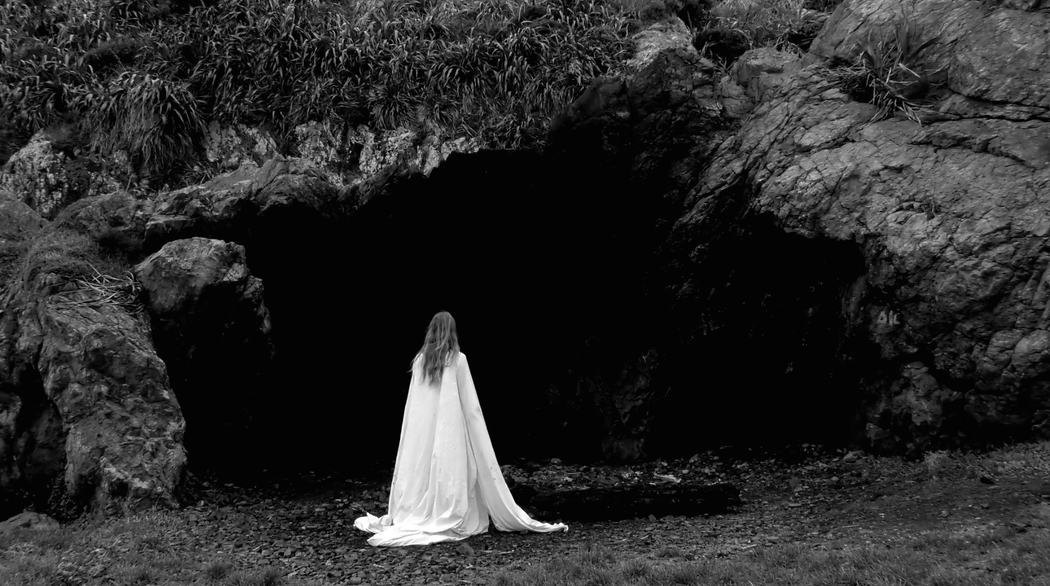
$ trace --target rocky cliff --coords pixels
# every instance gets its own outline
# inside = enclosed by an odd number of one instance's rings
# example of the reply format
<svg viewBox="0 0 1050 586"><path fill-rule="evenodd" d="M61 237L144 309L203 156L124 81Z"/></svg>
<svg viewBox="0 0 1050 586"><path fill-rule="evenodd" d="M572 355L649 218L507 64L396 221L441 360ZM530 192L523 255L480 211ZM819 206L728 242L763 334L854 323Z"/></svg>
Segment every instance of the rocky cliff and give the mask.
<svg viewBox="0 0 1050 586"><path fill-rule="evenodd" d="M804 57L762 48L746 53L724 72L698 55L682 23L673 18L638 35L639 51L628 75L599 79L554 121L543 153L447 153L474 147L430 145L438 156L390 155L365 178L356 176L328 126L307 131L329 162L276 156L264 135L248 129L217 130L209 158L237 169L198 185L145 197L114 190L74 202L40 195L37 183L7 180L18 191L2 202L7 281L0 325L0 484L26 504L55 486L73 501L116 509L137 502L171 503L185 457L264 467L387 462L393 457L406 371L422 325L437 310L455 314L469 355L497 449L508 457L640 458L695 451L706 445L819 441L857 444L875 450L918 453L936 446L975 445L1050 433L1050 77L1047 70L1049 14L1036 3L846 0Z"/></svg>
<svg viewBox="0 0 1050 586"><path fill-rule="evenodd" d="M677 221L672 241L679 254L698 254L714 225L728 221L718 208L744 192L737 217L760 217L783 232L852 248L863 257L863 269L841 293L836 329L855 351L837 356L838 362L865 359L855 384L862 405L857 413L861 437L873 448L918 450L935 443L990 441L1050 432L1050 357L1047 353L1047 271L1050 266L1050 70L1046 10L991 9L979 2L895 2L847 1L836 11L802 63L806 66L767 94L734 138L721 145L700 181L687 193L687 212ZM828 83L829 71L862 58L876 37L922 50L905 56L929 92L912 102L913 109L880 120L877 106L857 100L846 87ZM678 302L695 299L683 285Z"/></svg>

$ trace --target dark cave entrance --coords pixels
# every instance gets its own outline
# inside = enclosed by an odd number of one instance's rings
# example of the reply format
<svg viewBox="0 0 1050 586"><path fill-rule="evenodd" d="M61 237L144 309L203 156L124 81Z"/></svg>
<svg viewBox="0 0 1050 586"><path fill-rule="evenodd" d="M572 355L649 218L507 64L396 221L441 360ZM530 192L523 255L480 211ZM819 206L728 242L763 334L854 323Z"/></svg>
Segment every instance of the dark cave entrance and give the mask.
<svg viewBox="0 0 1050 586"><path fill-rule="evenodd" d="M738 458L749 452L772 454L787 448L788 444L811 443L840 447L850 445L857 436L857 414L862 403L857 384L861 374L879 360L879 351L862 332L850 331L843 316L850 289L865 272L864 258L855 244L789 234L777 227L772 216L745 214L730 237L714 245L704 261L705 271L691 284L703 301L677 317L692 322L692 342L681 346L669 361L667 380L674 389L653 438L655 450L666 455L690 456L698 446L732 446Z"/></svg>
<svg viewBox="0 0 1050 586"><path fill-rule="evenodd" d="M665 366L654 382L674 391L655 421L650 456L687 455L719 445L781 445L793 441L845 441L852 402L848 371L832 363L843 347L837 320L841 290L863 270L858 252L851 246L786 235L763 219L753 223L742 240L727 243L705 271L711 284L730 276L736 286L722 287L712 299L728 308L706 316L747 327L721 328L691 342L675 340L678 316L667 313L661 290L650 281L651 239L645 232L650 212L617 176L544 176L541 156L519 152L484 152L451 157L428 178L414 177L397 184L344 221L325 229L290 217L278 227L258 231L245 243L252 272L263 279L278 355L253 395L250 431L231 442L197 431L189 413L187 439L191 465L231 472L288 471L341 468L362 474L391 468L396 453L411 362L433 313L444 309L455 315L463 351L468 355L494 445L501 460L552 458L586 460L600 457L599 441L584 421L566 430L564 413L553 413L547 396L553 384L570 393L565 373L579 365L581 347L594 343L609 349L661 344ZM806 335L810 350L799 354L797 340Z"/></svg>

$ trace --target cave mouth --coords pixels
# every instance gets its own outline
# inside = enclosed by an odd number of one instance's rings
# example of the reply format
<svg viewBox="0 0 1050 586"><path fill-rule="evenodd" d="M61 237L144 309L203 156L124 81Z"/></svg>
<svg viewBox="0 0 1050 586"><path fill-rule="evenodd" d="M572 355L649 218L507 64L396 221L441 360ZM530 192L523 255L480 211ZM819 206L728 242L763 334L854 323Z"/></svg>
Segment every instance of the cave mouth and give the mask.
<svg viewBox="0 0 1050 586"><path fill-rule="evenodd" d="M743 242L727 246L709 273L715 281L733 272L737 286L721 290L721 303L732 308L734 297L759 302L715 315L724 322L747 320L748 329L726 328L697 342L667 343L678 329L661 293L645 282L654 256L638 248L648 242L646 209L627 202L640 199L616 175L565 178L544 174L541 156L528 152L489 151L452 156L429 176L402 181L330 229L290 223L245 242L251 272L263 279L277 355L249 396L247 426L234 429L207 422L206 406L184 406L190 467L238 475L341 469L360 477L391 469L397 452L410 365L433 313L446 309L455 317L462 349L468 355L492 440L502 463L552 458L581 461L600 459L598 421L552 409L551 392L575 393L570 371L579 371L582 347L608 347L610 359L651 344L665 345L664 369L654 383L671 387L674 396L654 416L650 457L684 455L727 444L757 446L816 440L813 422L849 418L840 372L829 378L828 356L806 358L785 379L785 358L762 359L759 353L776 357L803 331L813 338L812 316L817 315L816 329L833 327L840 290L863 265L855 248L787 235L762 220ZM810 395L784 401L785 385L808 385ZM824 426L826 444L846 438L834 423ZM841 261L849 266L830 277L820 272ZM834 354L831 342L814 344L817 351ZM792 313L792 304L810 311L804 318ZM800 425L773 425L795 417Z"/></svg>

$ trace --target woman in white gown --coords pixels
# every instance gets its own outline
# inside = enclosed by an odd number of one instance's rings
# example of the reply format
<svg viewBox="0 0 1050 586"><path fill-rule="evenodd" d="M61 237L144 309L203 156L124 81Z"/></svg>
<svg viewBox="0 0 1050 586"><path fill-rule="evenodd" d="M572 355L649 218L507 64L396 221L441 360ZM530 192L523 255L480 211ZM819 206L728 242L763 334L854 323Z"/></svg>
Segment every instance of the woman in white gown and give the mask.
<svg viewBox="0 0 1050 586"><path fill-rule="evenodd" d="M355 520L356 528L375 534L367 540L372 546L407 546L459 540L487 531L490 519L498 530L548 532L567 530L567 525L543 523L532 519L514 501L497 462L465 355L460 352L454 319L448 312L440 312L431 319L423 347L413 361L411 379L389 498L388 513L380 517L368 514Z"/></svg>

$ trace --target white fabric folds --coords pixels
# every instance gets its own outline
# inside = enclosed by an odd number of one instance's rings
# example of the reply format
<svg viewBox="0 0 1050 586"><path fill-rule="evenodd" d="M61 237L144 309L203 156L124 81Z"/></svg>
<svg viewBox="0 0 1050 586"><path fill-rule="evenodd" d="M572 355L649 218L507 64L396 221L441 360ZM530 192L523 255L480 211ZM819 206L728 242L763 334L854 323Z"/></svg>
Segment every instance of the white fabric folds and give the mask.
<svg viewBox="0 0 1050 586"><path fill-rule="evenodd" d="M514 501L497 462L465 355L459 352L443 370L440 385L429 386L422 375L421 356L416 358L409 390L391 488L387 514L380 517L368 514L355 520L355 527L375 534L367 540L372 546L408 546L460 540L487 531L490 519L499 531L542 532L567 531L567 525L542 523L532 519Z"/></svg>

